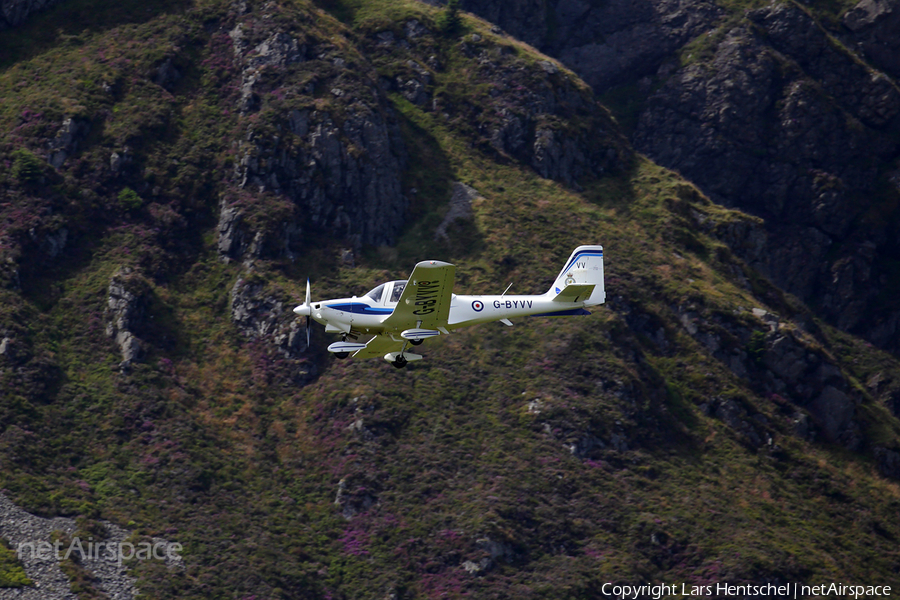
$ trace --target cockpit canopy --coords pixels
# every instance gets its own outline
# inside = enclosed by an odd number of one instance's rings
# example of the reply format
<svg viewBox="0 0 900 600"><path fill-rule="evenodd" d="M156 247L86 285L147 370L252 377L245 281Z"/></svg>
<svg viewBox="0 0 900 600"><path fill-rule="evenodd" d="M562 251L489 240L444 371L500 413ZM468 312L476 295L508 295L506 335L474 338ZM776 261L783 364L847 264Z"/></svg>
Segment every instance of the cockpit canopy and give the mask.
<svg viewBox="0 0 900 600"><path fill-rule="evenodd" d="M387 285L386 283L378 286L366 294L365 296L371 299L376 302L380 302L385 288Z"/></svg>
<svg viewBox="0 0 900 600"><path fill-rule="evenodd" d="M384 283L371 290L365 296L369 298L378 304L397 304L407 283L405 279Z"/></svg>

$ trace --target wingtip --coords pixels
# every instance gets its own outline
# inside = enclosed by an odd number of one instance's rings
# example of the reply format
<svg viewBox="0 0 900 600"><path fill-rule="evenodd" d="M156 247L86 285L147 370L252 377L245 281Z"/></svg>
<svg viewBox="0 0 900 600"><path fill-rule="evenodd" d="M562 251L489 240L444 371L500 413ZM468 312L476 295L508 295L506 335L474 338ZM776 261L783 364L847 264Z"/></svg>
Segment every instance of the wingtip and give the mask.
<svg viewBox="0 0 900 600"><path fill-rule="evenodd" d="M428 260L417 263L416 267L423 268L437 268L452 267L456 265L441 261L435 260Z"/></svg>

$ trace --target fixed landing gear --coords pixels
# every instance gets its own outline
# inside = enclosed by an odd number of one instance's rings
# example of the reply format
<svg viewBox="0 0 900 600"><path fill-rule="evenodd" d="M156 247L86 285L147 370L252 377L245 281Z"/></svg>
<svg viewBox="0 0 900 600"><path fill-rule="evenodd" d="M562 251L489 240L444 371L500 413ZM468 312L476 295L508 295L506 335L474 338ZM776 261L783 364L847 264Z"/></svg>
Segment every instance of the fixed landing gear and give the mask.
<svg viewBox="0 0 900 600"><path fill-rule="evenodd" d="M398 352L392 352L384 355L384 359L396 368L400 369L406 367L408 363L420 360L423 358L421 355L406 351L405 346L404 349Z"/></svg>
<svg viewBox="0 0 900 600"><path fill-rule="evenodd" d="M365 344L352 342L343 339L342 341L332 343L328 348L328 351L332 353L337 359L345 359L361 349L365 348ZM351 334L348 338L354 339Z"/></svg>
<svg viewBox="0 0 900 600"><path fill-rule="evenodd" d="M415 346L421 345L424 341L424 339L419 339L417 340L411 340L410 343Z"/></svg>

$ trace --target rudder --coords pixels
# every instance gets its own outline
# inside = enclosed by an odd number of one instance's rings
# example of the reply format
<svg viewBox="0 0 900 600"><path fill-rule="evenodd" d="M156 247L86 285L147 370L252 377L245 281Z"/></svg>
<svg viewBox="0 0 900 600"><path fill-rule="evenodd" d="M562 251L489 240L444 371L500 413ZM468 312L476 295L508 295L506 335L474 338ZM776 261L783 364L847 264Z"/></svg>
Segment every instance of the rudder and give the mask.
<svg viewBox="0 0 900 600"><path fill-rule="evenodd" d="M605 302L603 255L603 246L580 246L574 250L556 279L549 293L552 297L558 295L568 286L579 285L593 285L594 289L589 298L583 302L585 306L599 305Z"/></svg>

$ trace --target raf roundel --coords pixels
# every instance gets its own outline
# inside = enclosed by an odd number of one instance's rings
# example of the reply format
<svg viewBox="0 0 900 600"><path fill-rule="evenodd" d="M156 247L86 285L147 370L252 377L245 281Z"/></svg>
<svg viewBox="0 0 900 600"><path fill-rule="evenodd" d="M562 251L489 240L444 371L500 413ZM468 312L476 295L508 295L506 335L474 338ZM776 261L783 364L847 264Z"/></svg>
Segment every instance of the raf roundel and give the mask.
<svg viewBox="0 0 900 600"><path fill-rule="evenodd" d="M484 308L484 304L480 301L474 301L472 304L472 308L477 312L481 312Z"/></svg>

